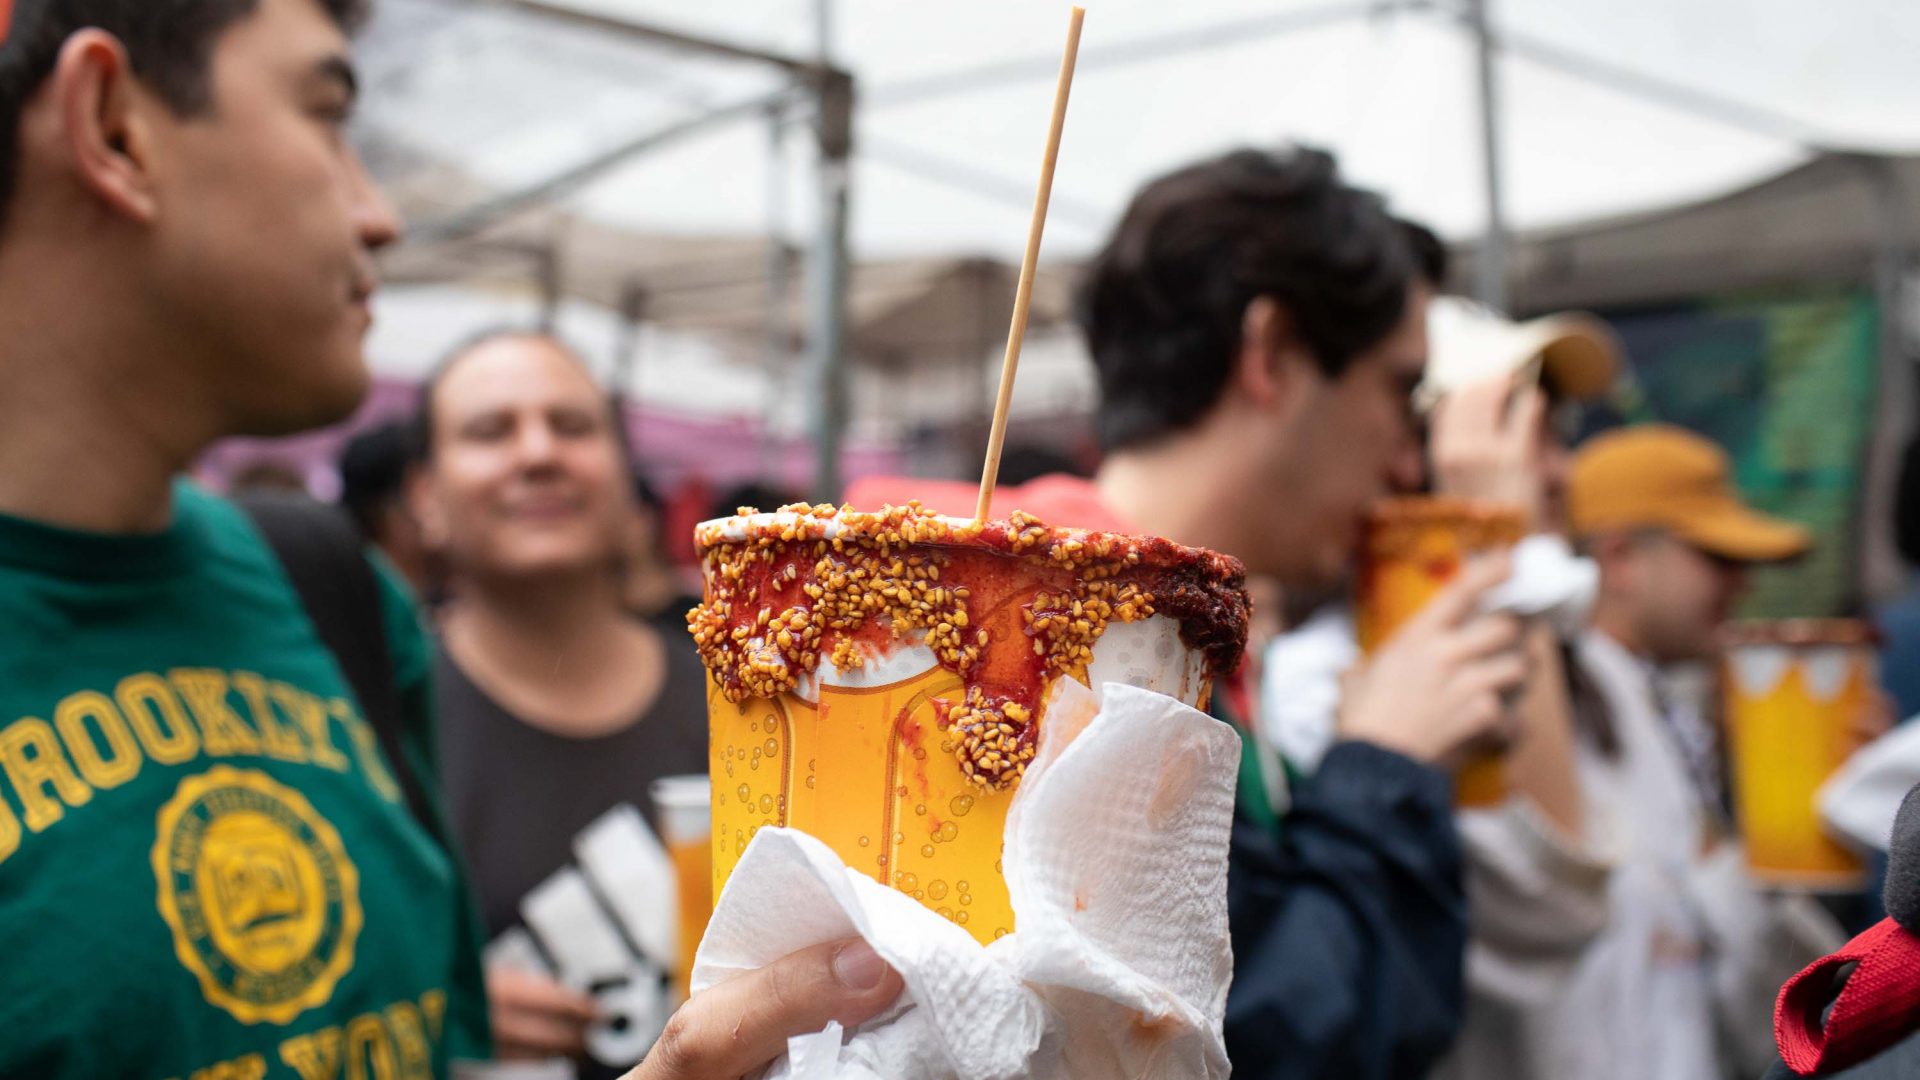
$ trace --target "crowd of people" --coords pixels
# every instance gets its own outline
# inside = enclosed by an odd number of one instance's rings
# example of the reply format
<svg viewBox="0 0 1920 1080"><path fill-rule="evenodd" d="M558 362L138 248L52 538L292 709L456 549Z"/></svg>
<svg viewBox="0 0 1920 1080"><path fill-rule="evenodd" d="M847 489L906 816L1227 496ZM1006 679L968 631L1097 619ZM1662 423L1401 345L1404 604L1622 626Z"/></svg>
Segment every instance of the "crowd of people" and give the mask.
<svg viewBox="0 0 1920 1080"><path fill-rule="evenodd" d="M894 1003L903 983L860 939L826 943L694 995L667 1017L667 979L629 938L672 889L657 783L706 773L707 689L684 619L698 589L662 550L662 515L627 442L620 406L563 339L527 329L494 330L457 346L425 382L415 418L362 432L340 459L344 513L276 493L222 499L181 478L217 439L291 434L343 421L363 398L375 258L402 230L346 138L360 0L18 0L0 14L0 604L0 1071L5 1077L427 1077L490 1061L561 1060L569 1075L665 1080L747 1076L829 1021L858 1025ZM1675 672L1714 659L1752 568L1806 554L1807 531L1743 504L1726 453L1690 431L1648 423L1573 442L1581 403L1604 395L1626 362L1601 323L1573 315L1521 324L1447 296L1446 249L1312 149L1236 150L1176 170L1141 190L1085 272L1076 311L1098 382L1099 468L1007 484L997 501L1055 524L1159 536L1236 556L1258 587L1257 629L1239 673L1212 696L1243 745L1226 887L1234 968L1223 1033L1235 1074L1260 1080L1490 1080L1914 1075L1920 1048L1920 805L1892 831L1887 920L1848 944L1833 912L1806 894L1758 886L1746 872L1721 723ZM1369 513L1383 498L1424 492L1513 508L1529 536L1512 552L1473 560L1405 626L1364 656L1354 644L1354 576ZM973 485L873 476L846 493L861 508L908 501L967 515ZM1455 773L1492 749L1504 752L1511 794L1488 809L1456 807ZM1554 584L1540 604L1501 599L1525 561Z"/></svg>

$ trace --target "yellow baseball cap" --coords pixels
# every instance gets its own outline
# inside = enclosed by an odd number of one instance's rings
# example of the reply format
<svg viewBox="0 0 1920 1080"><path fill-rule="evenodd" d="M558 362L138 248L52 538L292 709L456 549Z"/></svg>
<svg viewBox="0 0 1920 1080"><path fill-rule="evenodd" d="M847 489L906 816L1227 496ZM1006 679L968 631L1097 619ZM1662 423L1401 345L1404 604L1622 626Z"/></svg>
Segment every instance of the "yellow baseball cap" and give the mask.
<svg viewBox="0 0 1920 1080"><path fill-rule="evenodd" d="M1732 484L1729 458L1719 446L1704 438L1672 425L1652 424L1623 429L1598 436L1583 446L1572 460L1568 484L1568 509L1572 532L1581 537L1618 529L1661 528L1709 554L1744 562L1777 562L1804 555L1812 546L1810 535L1802 526L1755 511L1741 501Z"/></svg>

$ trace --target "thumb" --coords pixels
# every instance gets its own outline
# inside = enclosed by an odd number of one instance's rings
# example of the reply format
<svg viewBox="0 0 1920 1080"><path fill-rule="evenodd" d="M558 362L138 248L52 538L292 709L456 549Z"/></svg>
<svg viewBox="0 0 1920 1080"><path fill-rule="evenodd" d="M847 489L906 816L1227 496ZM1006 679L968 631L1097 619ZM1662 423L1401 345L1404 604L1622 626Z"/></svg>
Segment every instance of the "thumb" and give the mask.
<svg viewBox="0 0 1920 1080"><path fill-rule="evenodd" d="M643 1063L625 1080L719 1080L752 1072L785 1052L789 1038L817 1032L833 1020L852 1027L879 1013L899 995L904 983L863 939L851 939L814 946L790 955L765 968L740 975L693 997L674 1015Z"/></svg>

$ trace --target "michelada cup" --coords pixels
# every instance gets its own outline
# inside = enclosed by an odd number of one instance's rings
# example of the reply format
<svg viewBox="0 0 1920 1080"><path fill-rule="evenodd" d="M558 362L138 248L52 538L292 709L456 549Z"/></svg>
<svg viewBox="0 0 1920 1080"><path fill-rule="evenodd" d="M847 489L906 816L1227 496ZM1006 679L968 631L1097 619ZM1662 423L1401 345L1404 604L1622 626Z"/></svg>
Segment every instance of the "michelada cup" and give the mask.
<svg viewBox="0 0 1920 1080"><path fill-rule="evenodd" d="M1109 681L1144 687L1205 710L1214 677L1234 670L1244 649L1249 606L1238 561L1156 539L1051 527L1024 513L982 523L937 515L914 504L870 513L800 505L712 521L697 527L707 594L688 621L710 675L713 893L717 896L755 833L767 825L797 828L828 844L848 865L913 897L986 944L1015 930L1001 865L1003 834L1010 804L1039 741L1052 686L1071 678L1097 689Z"/></svg>

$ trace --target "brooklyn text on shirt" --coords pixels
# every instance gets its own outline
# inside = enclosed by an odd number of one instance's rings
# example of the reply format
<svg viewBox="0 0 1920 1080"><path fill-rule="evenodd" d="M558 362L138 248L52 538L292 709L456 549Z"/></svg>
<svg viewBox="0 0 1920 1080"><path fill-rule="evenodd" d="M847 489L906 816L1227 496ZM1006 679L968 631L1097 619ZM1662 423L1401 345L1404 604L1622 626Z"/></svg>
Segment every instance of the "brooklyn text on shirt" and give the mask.
<svg viewBox="0 0 1920 1080"><path fill-rule="evenodd" d="M19 716L0 730L0 864L22 847L23 835L41 834L88 805L95 794L128 784L148 765L181 766L203 759L271 759L347 774L358 763L369 784L388 802L400 803L402 796L380 753L377 736L349 699L323 698L298 687L251 672L178 667L165 673L141 672L124 676L114 687L79 690L55 702L46 716Z"/></svg>
<svg viewBox="0 0 1920 1080"><path fill-rule="evenodd" d="M443 991L433 990L421 995L418 1001L398 1001L382 1010L357 1015L345 1023L289 1038L278 1044L279 1062L305 1080L337 1080L348 1077L376 1080L431 1080L433 1074L432 1046L440 1042L446 1001ZM177 1080L261 1080L269 1075L268 1057L259 1052L199 1068Z"/></svg>

